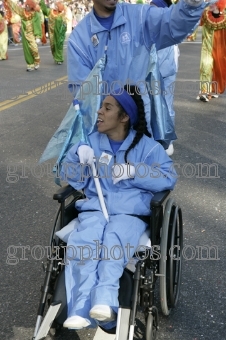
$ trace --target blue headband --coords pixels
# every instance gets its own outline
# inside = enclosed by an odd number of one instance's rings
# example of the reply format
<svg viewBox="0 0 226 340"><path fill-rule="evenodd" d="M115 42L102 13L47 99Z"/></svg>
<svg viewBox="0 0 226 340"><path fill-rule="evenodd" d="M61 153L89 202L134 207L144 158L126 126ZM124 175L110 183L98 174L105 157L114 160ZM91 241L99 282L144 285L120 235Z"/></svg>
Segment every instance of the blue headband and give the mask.
<svg viewBox="0 0 226 340"><path fill-rule="evenodd" d="M151 3L152 4L156 5L158 7L162 7L163 8L168 7L167 3L163 0L152 0Z"/></svg>
<svg viewBox="0 0 226 340"><path fill-rule="evenodd" d="M138 110L137 106L135 102L132 98L128 93L128 92L121 88L119 88L108 94L111 96L121 105L130 118L131 125L135 125L137 121L138 115Z"/></svg>

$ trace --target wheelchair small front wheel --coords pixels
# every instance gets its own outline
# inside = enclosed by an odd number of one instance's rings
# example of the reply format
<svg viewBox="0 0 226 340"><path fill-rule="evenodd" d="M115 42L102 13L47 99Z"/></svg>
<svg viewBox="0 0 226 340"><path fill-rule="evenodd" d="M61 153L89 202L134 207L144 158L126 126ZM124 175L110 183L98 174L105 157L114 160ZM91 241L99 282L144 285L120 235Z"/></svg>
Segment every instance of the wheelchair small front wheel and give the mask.
<svg viewBox="0 0 226 340"><path fill-rule="evenodd" d="M154 340L156 339L157 331L156 325L155 322L155 318L153 314L149 313L146 324L146 340Z"/></svg>

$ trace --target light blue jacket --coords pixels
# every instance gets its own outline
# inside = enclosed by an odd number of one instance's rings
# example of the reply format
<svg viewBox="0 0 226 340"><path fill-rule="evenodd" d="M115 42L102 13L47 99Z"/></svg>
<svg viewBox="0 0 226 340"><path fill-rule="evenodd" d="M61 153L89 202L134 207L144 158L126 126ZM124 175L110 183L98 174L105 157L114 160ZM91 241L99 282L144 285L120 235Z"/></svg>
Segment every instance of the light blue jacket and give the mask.
<svg viewBox="0 0 226 340"><path fill-rule="evenodd" d="M204 2L194 2L195 6L188 5L189 0L180 0L178 4L169 8L158 8L154 6L146 5L134 5L126 3L117 4L114 16L114 20L110 31L104 28L97 20L92 10L75 28L68 39L68 79L69 83L79 84L86 79L88 75L96 63L106 52L107 56L107 64L104 72L103 79L108 82L109 86L118 80L125 84L128 77L134 85L140 82L144 82L146 77L151 47L155 42L157 50L176 44L182 41L193 28L201 17L203 10L208 4Z"/></svg>
<svg viewBox="0 0 226 340"><path fill-rule="evenodd" d="M119 149L114 157L107 135L96 132L90 135L90 144L93 149L96 158L100 159L103 152L109 155L111 159L109 164L105 166L99 164L99 179L106 205L109 215L120 214L150 215L150 203L153 193L174 188L177 178L172 162L161 145L153 139L143 136L139 143L128 154L127 160L136 168L136 173L134 178L123 180L114 185L113 183L111 170L114 163L125 164L124 156L125 152L131 144L135 135L135 131L131 129L129 134ZM80 211L91 210L101 210L92 174L86 165L86 169L80 165L78 156L76 152L80 142L70 149L62 165L61 176L62 180L66 181L77 190L85 189L86 200L79 201L76 206Z"/></svg>

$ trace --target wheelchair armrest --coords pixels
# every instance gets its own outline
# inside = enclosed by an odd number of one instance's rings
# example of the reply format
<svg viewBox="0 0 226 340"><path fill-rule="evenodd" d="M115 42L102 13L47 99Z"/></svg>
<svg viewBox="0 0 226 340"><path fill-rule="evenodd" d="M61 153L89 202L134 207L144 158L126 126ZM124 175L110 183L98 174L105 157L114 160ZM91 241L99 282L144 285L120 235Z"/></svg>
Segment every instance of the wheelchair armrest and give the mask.
<svg viewBox="0 0 226 340"><path fill-rule="evenodd" d="M170 190L166 190L164 191L155 193L151 201L151 207L157 207L161 206L164 201L170 193Z"/></svg>
<svg viewBox="0 0 226 340"><path fill-rule="evenodd" d="M72 187L73 186L67 185L61 188L53 195L53 199L58 201L60 203L64 202L67 198L77 191L77 190Z"/></svg>

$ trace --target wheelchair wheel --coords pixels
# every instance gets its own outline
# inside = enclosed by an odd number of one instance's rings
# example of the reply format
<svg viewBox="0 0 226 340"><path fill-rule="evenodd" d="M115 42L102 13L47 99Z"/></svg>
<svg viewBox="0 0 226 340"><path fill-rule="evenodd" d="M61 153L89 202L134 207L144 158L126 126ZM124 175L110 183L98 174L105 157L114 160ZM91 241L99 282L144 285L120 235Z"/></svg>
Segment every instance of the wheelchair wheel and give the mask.
<svg viewBox="0 0 226 340"><path fill-rule="evenodd" d="M154 340L156 339L157 331L155 323L155 319L153 315L154 314L149 313L146 324L146 340Z"/></svg>
<svg viewBox="0 0 226 340"><path fill-rule="evenodd" d="M53 303L58 304L61 300L61 306L56 315L50 331L50 335L56 332L56 334L60 333L63 323L67 316L67 307L64 274L65 265L61 262L65 254L65 243L54 234L66 225L72 220L77 217L78 213L75 207L76 200L83 198L83 194L80 192L75 190L71 187L68 186L61 189L61 192L55 194L53 198L60 203L60 207L57 211L53 228L50 234L49 248L46 262L43 266L46 273L43 286L41 288L41 297L39 305L33 339L35 339L41 326L44 321L46 308L49 308ZM43 327L47 327L45 323ZM46 321L48 323L48 317Z"/></svg>
<svg viewBox="0 0 226 340"><path fill-rule="evenodd" d="M161 240L160 249L161 247L160 270L160 294L161 308L164 315L169 315L170 309L175 307L178 301L181 281L181 272L182 268L181 253L183 246L183 232L182 213L180 207L177 206L171 197L166 204L162 228Z"/></svg>

